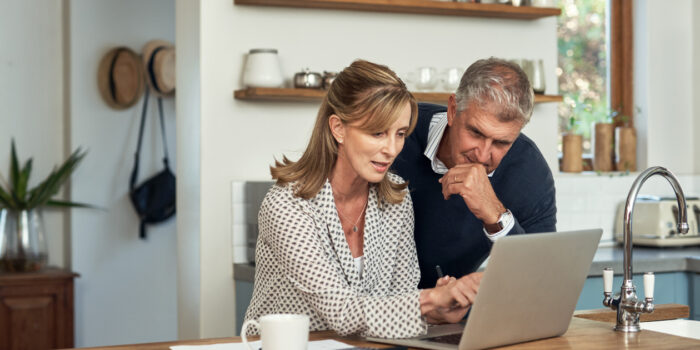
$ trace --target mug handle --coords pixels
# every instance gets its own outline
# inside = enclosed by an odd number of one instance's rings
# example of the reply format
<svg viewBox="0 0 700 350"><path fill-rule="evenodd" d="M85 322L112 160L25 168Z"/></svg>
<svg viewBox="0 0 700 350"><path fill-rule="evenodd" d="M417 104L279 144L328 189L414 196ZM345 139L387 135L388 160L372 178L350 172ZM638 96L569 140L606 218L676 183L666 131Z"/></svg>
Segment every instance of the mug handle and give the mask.
<svg viewBox="0 0 700 350"><path fill-rule="evenodd" d="M246 320L242 326L241 331L241 336L243 344L250 350L254 350L247 341L246 332L249 325L254 325L259 329L261 328L259 323L255 320Z"/></svg>

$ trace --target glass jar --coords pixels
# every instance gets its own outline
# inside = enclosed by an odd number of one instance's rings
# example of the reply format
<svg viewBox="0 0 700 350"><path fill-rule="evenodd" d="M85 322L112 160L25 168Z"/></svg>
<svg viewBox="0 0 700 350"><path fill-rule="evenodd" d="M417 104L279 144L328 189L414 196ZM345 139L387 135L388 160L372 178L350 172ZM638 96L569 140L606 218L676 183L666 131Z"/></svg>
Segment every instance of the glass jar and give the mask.
<svg viewBox="0 0 700 350"><path fill-rule="evenodd" d="M48 258L48 251L45 236L43 218L40 209L22 210L0 209L0 270L7 272L24 272L40 270L46 265Z"/></svg>

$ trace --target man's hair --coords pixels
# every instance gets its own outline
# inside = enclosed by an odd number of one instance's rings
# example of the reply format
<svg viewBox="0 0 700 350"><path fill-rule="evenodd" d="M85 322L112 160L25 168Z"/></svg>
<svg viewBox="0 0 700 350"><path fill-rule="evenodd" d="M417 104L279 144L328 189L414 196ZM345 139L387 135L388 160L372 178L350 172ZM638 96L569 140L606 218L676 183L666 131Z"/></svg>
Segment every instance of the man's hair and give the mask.
<svg viewBox="0 0 700 350"><path fill-rule="evenodd" d="M502 59L492 57L479 60L470 65L463 75L456 93L456 108L458 113L464 111L473 101L481 106L494 105L498 109L497 116L501 122L511 122L516 121L521 122L523 126L529 121L532 114L534 104L534 94L527 75L518 65Z"/></svg>

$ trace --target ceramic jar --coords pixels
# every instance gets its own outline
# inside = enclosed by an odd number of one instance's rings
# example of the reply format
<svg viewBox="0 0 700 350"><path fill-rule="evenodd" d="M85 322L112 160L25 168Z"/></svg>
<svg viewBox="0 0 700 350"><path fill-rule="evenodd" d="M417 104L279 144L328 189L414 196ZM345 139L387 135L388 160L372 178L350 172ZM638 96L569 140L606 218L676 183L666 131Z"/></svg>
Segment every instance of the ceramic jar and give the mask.
<svg viewBox="0 0 700 350"><path fill-rule="evenodd" d="M276 49L251 49L247 56L243 77L243 82L246 87L262 87L275 88L283 86L284 81L278 57L278 53Z"/></svg>

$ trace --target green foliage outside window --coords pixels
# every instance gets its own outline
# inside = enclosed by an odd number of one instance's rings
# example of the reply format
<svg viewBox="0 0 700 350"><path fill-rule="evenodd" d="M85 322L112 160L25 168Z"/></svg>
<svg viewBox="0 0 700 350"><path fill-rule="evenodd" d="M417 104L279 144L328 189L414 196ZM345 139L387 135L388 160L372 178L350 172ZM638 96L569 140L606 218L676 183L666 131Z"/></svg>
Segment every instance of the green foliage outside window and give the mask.
<svg viewBox="0 0 700 350"><path fill-rule="evenodd" d="M558 66L557 71L559 87L559 91L564 97L563 103L559 104L559 127L560 133L571 131L572 117L575 122L575 132L582 134L584 139L584 153L590 152L590 136L593 123L609 119L608 87L607 6L607 0L560 0L558 5L562 12L558 19L557 33L558 39Z"/></svg>

